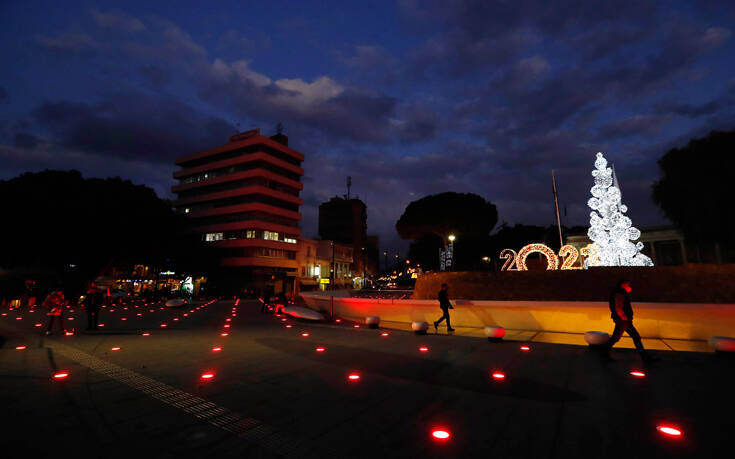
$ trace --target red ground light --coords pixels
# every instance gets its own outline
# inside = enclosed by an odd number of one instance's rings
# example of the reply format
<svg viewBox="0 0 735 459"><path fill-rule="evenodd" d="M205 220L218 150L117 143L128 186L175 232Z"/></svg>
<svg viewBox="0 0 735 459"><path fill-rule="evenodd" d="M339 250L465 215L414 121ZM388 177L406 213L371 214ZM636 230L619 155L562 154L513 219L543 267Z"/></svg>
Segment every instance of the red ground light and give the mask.
<svg viewBox="0 0 735 459"><path fill-rule="evenodd" d="M291 324L287 324L286 327L287 328L292 328L292 325Z"/></svg>
<svg viewBox="0 0 735 459"><path fill-rule="evenodd" d="M213 353L214 352L218 352L222 350L222 348L220 347L216 347L212 348Z"/></svg>
<svg viewBox="0 0 735 459"><path fill-rule="evenodd" d="M449 439L450 435L451 434L447 431L442 429L436 429L431 432L432 437L437 440L445 441Z"/></svg>
<svg viewBox="0 0 735 459"><path fill-rule="evenodd" d="M355 373L353 373L348 375L348 380L352 381L356 381L360 379L360 375Z"/></svg>
<svg viewBox="0 0 735 459"><path fill-rule="evenodd" d="M55 373L53 376L54 379L63 379L69 376L68 372L62 371L59 372Z"/></svg>
<svg viewBox="0 0 735 459"><path fill-rule="evenodd" d="M525 351L530 351L530 347L525 345L520 347L520 350Z"/></svg>
<svg viewBox="0 0 735 459"><path fill-rule="evenodd" d="M497 380L504 380L506 377L507 376L503 373L498 371L496 371L492 373L492 377Z"/></svg>
<svg viewBox="0 0 735 459"><path fill-rule="evenodd" d="M209 372L201 374L201 379L204 380L210 380L214 378L214 373Z"/></svg>
<svg viewBox="0 0 735 459"><path fill-rule="evenodd" d="M225 328L229 328L232 326L229 324L224 324L223 328L224 327Z"/></svg>
<svg viewBox="0 0 735 459"><path fill-rule="evenodd" d="M317 352L324 352L325 350L325 348L323 347L318 347L314 350Z"/></svg>
<svg viewBox="0 0 735 459"><path fill-rule="evenodd" d="M146 332L141 334L143 335L141 336L150 336L150 333Z"/></svg>
<svg viewBox="0 0 735 459"><path fill-rule="evenodd" d="M656 427L657 430L664 435L672 437L678 437L682 436L682 431L674 427L665 425L660 425Z"/></svg>
<svg viewBox="0 0 735 459"><path fill-rule="evenodd" d="M303 337L308 337L309 335L309 333L305 332L300 335Z"/></svg>
<svg viewBox="0 0 735 459"><path fill-rule="evenodd" d="M221 333L221 335L219 336L225 337L229 335L228 333Z"/></svg>
<svg viewBox="0 0 735 459"><path fill-rule="evenodd" d="M385 337L389 336L389 333L385 332L384 332L380 334L382 335L381 336Z"/></svg>
<svg viewBox="0 0 735 459"><path fill-rule="evenodd" d="M428 352L429 350L429 348L427 347L421 347L420 346L419 351L424 352Z"/></svg>
<svg viewBox="0 0 735 459"><path fill-rule="evenodd" d="M336 323L340 323L341 321L341 319L335 319L335 321Z"/></svg>
<svg viewBox="0 0 735 459"><path fill-rule="evenodd" d="M121 348L117 346L113 347L112 346L111 351L119 351Z"/></svg>
<svg viewBox="0 0 735 459"><path fill-rule="evenodd" d="M41 327L42 325L41 323L37 323L36 322L35 327Z"/></svg>
<svg viewBox="0 0 735 459"><path fill-rule="evenodd" d="M643 372L639 371L631 371L630 374L631 375L635 377L642 378L646 376L647 375Z"/></svg>
<svg viewBox="0 0 735 459"><path fill-rule="evenodd" d="M168 327L166 326L168 325L164 323L160 325L162 328Z"/></svg>
<svg viewBox="0 0 735 459"><path fill-rule="evenodd" d="M353 325L354 328L360 328L360 325L358 324Z"/></svg>
<svg viewBox="0 0 735 459"><path fill-rule="evenodd" d="M20 346L16 346L16 348L14 349L19 350L25 350L26 348L26 346L22 346L24 345Z"/></svg>

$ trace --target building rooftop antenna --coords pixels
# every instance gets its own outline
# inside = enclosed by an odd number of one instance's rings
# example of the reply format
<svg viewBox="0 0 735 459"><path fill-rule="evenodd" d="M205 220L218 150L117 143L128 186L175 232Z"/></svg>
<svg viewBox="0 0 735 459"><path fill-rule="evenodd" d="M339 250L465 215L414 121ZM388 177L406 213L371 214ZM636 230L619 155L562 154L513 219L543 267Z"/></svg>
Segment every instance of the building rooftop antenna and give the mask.
<svg viewBox="0 0 735 459"><path fill-rule="evenodd" d="M346 182L347 188L347 200L351 199L350 198L350 191L352 182L351 177L352 176L347 176Z"/></svg>

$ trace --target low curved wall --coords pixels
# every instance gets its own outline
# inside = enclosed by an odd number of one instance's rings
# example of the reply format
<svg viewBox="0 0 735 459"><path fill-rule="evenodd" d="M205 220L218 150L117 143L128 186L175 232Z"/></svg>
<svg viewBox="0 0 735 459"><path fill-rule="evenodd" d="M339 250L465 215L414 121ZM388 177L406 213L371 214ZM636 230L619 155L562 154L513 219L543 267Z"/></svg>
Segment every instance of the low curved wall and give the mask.
<svg viewBox="0 0 735 459"><path fill-rule="evenodd" d="M723 304L735 304L735 264L712 265L698 264L689 264L680 266L636 267L597 267L586 270L476 272L445 272L422 275L416 280L413 299L435 299L442 283L448 283L450 297L471 300L523 301L527 300L550 301L606 301L613 286L622 278L630 280L633 288L633 302Z"/></svg>
<svg viewBox="0 0 735 459"><path fill-rule="evenodd" d="M457 326L480 327L498 325L510 329L575 333L596 330L611 332L613 326L607 302L567 301L491 301L457 300L453 302L455 309L451 311L452 324ZM735 332L735 304L634 303L634 324L643 337L649 338L705 340L713 336L732 336ZM377 315L384 321L408 323L412 321L425 321L431 323L442 315L436 300L383 300L334 297L333 302L334 315L362 322L366 316ZM304 293L301 295L309 307L327 314L330 312L330 296Z"/></svg>

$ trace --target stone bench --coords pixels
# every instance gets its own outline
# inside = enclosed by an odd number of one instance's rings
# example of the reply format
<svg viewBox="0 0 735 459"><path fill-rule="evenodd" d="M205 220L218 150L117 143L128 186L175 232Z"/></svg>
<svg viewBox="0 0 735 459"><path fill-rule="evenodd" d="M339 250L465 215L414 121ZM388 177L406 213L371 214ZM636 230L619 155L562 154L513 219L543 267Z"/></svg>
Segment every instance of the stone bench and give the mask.
<svg viewBox="0 0 735 459"><path fill-rule="evenodd" d="M412 330L417 334L426 334L429 327L429 326L428 322L422 321L413 321L411 325Z"/></svg>
<svg viewBox="0 0 735 459"><path fill-rule="evenodd" d="M605 346L609 340L610 336L608 333L599 331L588 331L584 333L584 338L590 347L599 349Z"/></svg>
<svg viewBox="0 0 735 459"><path fill-rule="evenodd" d="M377 316L369 316L365 318L365 324L370 328L378 328L380 322L380 318Z"/></svg>
<svg viewBox="0 0 735 459"><path fill-rule="evenodd" d="M484 328L484 332L488 339L488 341L495 342L501 342L506 333L504 328L499 326L487 326Z"/></svg>
<svg viewBox="0 0 735 459"><path fill-rule="evenodd" d="M719 336L715 336L710 338L710 343L717 353L731 353L735 352L735 338Z"/></svg>

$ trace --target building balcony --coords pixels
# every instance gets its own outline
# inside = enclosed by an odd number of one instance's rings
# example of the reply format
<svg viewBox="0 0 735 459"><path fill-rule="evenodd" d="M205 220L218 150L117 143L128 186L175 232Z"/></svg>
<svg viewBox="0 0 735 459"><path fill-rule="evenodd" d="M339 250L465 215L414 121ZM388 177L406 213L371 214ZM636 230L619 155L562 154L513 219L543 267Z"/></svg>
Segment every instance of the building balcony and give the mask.
<svg viewBox="0 0 735 459"><path fill-rule="evenodd" d="M252 178L264 178L290 187L299 190L303 190L303 185L300 181L291 180L276 173L262 168L257 168L251 170L243 171L214 177L197 182L177 185L172 187L172 192L177 193L203 187Z"/></svg>
<svg viewBox="0 0 735 459"><path fill-rule="evenodd" d="M213 156L233 150L249 147L255 145L263 145L288 155L299 161L304 161L304 155L281 143L264 136L256 135L243 140L231 142L214 148L199 152L179 158L175 162L175 164L184 167L186 163L203 159L210 156Z"/></svg>
<svg viewBox="0 0 735 459"><path fill-rule="evenodd" d="M200 233L222 232L227 231L244 229L244 230L248 229L272 231L296 236L300 236L301 232L300 228L256 220L246 220L244 221L198 226L193 229L193 231Z"/></svg>
<svg viewBox="0 0 735 459"><path fill-rule="evenodd" d="M207 209L188 213L187 216L190 218L194 218L210 216L249 212L257 212L257 211L288 218L294 220L301 220L301 214L274 206L261 203L247 203L245 204L241 204Z"/></svg>
<svg viewBox="0 0 735 459"><path fill-rule="evenodd" d="M302 168L273 157L266 153L258 152L256 153L244 154L236 157L212 162L207 164L189 168L185 168L178 171L174 172L173 177L177 179L196 174L219 169L223 169L232 166L258 161L262 161L299 175L303 177L304 171Z"/></svg>
<svg viewBox="0 0 735 459"><path fill-rule="evenodd" d="M303 202L301 198L263 186L257 185L206 194L176 200L173 204L174 207L180 207L196 203L212 201L240 196L256 194L268 196L288 203L295 204L300 206Z"/></svg>

